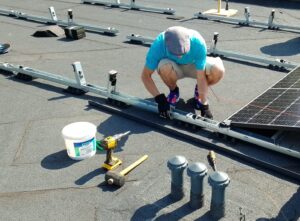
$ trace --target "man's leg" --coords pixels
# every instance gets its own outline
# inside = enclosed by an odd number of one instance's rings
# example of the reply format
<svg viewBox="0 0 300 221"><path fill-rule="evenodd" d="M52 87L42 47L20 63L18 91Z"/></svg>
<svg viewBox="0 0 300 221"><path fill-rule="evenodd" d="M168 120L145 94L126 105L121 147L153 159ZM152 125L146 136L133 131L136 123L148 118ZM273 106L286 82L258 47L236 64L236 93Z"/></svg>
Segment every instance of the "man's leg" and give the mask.
<svg viewBox="0 0 300 221"><path fill-rule="evenodd" d="M170 90L174 90L177 86L177 80L181 78L182 72L178 67L178 65L174 62L170 60L166 59L162 59L164 60L161 60L158 66L158 73L160 76L163 82L168 86Z"/></svg>
<svg viewBox="0 0 300 221"><path fill-rule="evenodd" d="M212 119L213 117L213 116L209 108L208 100L206 100L203 102L204 101L200 99L198 88L198 84L196 83L194 95L195 100L194 101L194 107L196 111L197 116L198 114L204 117ZM194 64L190 64L188 65L182 65L183 72L183 76L192 78L197 79L197 72L196 68ZM207 75L205 75L205 79L207 84L209 85Z"/></svg>
<svg viewBox="0 0 300 221"><path fill-rule="evenodd" d="M217 83L223 78L224 74L225 71L219 67L217 66L213 66L211 69L210 73L205 75L207 76L206 77L208 85L209 86L213 85Z"/></svg>
<svg viewBox="0 0 300 221"><path fill-rule="evenodd" d="M161 60L158 66L158 72L161 78L165 84L169 87L170 91L169 95L167 96L167 100L171 105L175 106L179 99L180 94L179 93L179 89L177 86L177 80L181 78L182 76L182 71L181 71L176 63L172 61L167 59L162 59L164 60Z"/></svg>
<svg viewBox="0 0 300 221"><path fill-rule="evenodd" d="M217 83L223 78L225 71L225 69L222 61L219 57L213 58L215 57L207 57L206 74L206 76L207 82L209 86L213 85Z"/></svg>

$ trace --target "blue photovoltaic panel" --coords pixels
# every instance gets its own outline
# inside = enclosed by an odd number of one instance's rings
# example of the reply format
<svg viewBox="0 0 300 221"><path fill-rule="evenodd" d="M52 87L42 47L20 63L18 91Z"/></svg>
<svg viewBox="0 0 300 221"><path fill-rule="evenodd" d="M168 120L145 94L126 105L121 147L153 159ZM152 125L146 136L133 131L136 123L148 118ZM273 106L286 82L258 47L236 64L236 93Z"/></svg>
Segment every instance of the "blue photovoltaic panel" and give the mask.
<svg viewBox="0 0 300 221"><path fill-rule="evenodd" d="M259 96L239 111L229 118L231 121L231 125L236 126L253 128L272 129L285 129L300 130L300 67L299 67L292 71L285 77L265 92Z"/></svg>

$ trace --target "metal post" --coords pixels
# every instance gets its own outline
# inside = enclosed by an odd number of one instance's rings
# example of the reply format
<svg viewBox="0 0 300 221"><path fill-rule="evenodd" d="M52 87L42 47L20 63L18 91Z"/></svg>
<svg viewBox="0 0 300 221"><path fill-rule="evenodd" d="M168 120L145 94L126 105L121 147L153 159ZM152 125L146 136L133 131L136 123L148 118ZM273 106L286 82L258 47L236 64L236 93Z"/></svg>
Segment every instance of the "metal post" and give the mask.
<svg viewBox="0 0 300 221"><path fill-rule="evenodd" d="M73 63L72 64L72 68L73 66L76 82L79 84L77 85L85 86L87 85L84 75L82 67L80 62L78 61Z"/></svg>
<svg viewBox="0 0 300 221"><path fill-rule="evenodd" d="M49 6L49 9L50 15L53 21L57 22L58 19L54 8L52 5L50 8Z"/></svg>
<svg viewBox="0 0 300 221"><path fill-rule="evenodd" d="M190 199L189 204L191 208L196 209L203 207L204 203L204 187L203 182L204 178L207 174L207 167L202 163L194 163L190 165L189 164L187 171L188 176L192 177L191 178L191 182Z"/></svg>
<svg viewBox="0 0 300 221"><path fill-rule="evenodd" d="M115 70L110 70L108 74L108 78L107 91L110 95L110 93L115 93L116 91L117 76L118 72Z"/></svg>
<svg viewBox="0 0 300 221"><path fill-rule="evenodd" d="M168 167L171 171L171 196L175 201L180 200L184 197L183 180L183 172L186 167L187 167L188 163L185 157L181 156L176 156L170 159L169 158L167 165Z"/></svg>
<svg viewBox="0 0 300 221"><path fill-rule="evenodd" d="M208 181L212 188L211 202L210 209L210 214L213 218L217 220L225 216L225 188L229 185L230 181L229 177L226 173L217 171L213 173L209 176Z"/></svg>
<svg viewBox="0 0 300 221"><path fill-rule="evenodd" d="M275 16L275 10L273 9L270 14L268 22L268 29L272 29L274 26L273 27L273 23Z"/></svg>
<svg viewBox="0 0 300 221"><path fill-rule="evenodd" d="M211 48L213 52L216 48L218 40L219 34L218 32L214 32L213 39L212 38L212 43Z"/></svg>
<svg viewBox="0 0 300 221"><path fill-rule="evenodd" d="M250 21L250 15L251 17L250 12L250 8L249 7L245 7L244 11L244 15L246 20L244 24L245 25L249 25Z"/></svg>
<svg viewBox="0 0 300 221"><path fill-rule="evenodd" d="M135 8L135 0L131 0L130 5L132 8Z"/></svg>
<svg viewBox="0 0 300 221"><path fill-rule="evenodd" d="M218 13L221 13L221 0L218 0Z"/></svg>
<svg viewBox="0 0 300 221"><path fill-rule="evenodd" d="M73 22L73 13L72 9L68 9L68 25L71 25Z"/></svg>

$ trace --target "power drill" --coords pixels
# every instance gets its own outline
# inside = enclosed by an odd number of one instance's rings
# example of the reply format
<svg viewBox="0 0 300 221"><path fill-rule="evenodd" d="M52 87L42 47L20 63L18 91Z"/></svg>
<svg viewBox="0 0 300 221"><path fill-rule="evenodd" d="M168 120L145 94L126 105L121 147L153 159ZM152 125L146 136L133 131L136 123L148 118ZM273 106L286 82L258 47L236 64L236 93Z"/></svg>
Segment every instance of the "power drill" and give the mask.
<svg viewBox="0 0 300 221"><path fill-rule="evenodd" d="M111 136L109 136L101 140L100 141L100 146L104 148L107 152L106 153L106 159L102 167L108 170L111 170L122 164L122 161L116 157L112 156L113 148L114 150L117 146L119 140L120 141L121 138L129 134L130 132L131 131L126 131L128 132L118 134Z"/></svg>

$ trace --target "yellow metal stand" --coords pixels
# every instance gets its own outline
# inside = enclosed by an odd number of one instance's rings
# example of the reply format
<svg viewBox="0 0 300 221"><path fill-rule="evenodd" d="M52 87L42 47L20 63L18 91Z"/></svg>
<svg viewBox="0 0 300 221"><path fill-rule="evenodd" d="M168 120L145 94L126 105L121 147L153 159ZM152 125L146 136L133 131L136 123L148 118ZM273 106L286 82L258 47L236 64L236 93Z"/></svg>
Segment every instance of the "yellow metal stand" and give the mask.
<svg viewBox="0 0 300 221"><path fill-rule="evenodd" d="M221 0L218 0L218 9L211 9L204 12L203 13L203 14L214 15L227 17L234 16L236 13L237 15L238 10L232 9L227 9L229 10L223 9L221 7Z"/></svg>

